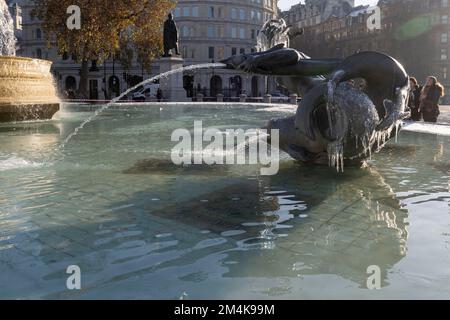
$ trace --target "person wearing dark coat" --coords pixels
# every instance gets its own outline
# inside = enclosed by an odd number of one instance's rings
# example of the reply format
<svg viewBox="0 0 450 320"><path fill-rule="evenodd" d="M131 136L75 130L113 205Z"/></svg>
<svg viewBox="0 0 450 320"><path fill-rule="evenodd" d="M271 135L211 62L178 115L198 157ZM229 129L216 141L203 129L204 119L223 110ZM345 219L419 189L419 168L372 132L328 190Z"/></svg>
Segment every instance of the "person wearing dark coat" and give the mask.
<svg viewBox="0 0 450 320"><path fill-rule="evenodd" d="M410 120L415 121L420 121L422 117L421 113L419 111L420 102L420 98L422 87L418 85L416 78L412 77L410 77L410 90L409 94L408 107L410 108L411 114Z"/></svg>
<svg viewBox="0 0 450 320"><path fill-rule="evenodd" d="M429 76L421 92L419 109L425 122L437 122L438 115L440 114L439 107L439 101L442 96L444 96L444 90L443 86L439 83L435 77Z"/></svg>
<svg viewBox="0 0 450 320"><path fill-rule="evenodd" d="M158 87L156 95L158 103L159 102L161 102L162 98L162 90L159 88Z"/></svg>

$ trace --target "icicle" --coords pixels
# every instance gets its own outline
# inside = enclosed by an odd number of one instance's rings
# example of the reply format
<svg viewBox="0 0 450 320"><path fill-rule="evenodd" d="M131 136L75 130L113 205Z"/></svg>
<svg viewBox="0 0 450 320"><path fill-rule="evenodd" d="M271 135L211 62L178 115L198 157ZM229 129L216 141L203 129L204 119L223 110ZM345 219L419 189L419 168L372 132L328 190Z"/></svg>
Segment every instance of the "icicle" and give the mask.
<svg viewBox="0 0 450 320"><path fill-rule="evenodd" d="M381 146L382 134L381 132L376 132L375 135L376 135L377 149L380 149Z"/></svg>
<svg viewBox="0 0 450 320"><path fill-rule="evenodd" d="M331 110L332 106L330 102L327 102L326 106L328 121L330 132L330 136L334 135L333 134L333 127L332 118L332 114Z"/></svg>
<svg viewBox="0 0 450 320"><path fill-rule="evenodd" d="M334 135L333 134L332 111L331 113L332 106L333 108L332 102L334 99L334 83L331 81L329 81L327 85L328 87L328 93L326 107L328 120L330 131L330 136Z"/></svg>
<svg viewBox="0 0 450 320"><path fill-rule="evenodd" d="M376 133L373 133L371 138L368 133L365 133L361 139L361 143L363 147L363 151L365 156L367 157L368 155L369 160L371 160L372 154L372 147L376 140L377 140L377 136Z"/></svg>
<svg viewBox="0 0 450 320"><path fill-rule="evenodd" d="M398 140L398 135L401 123L400 121L396 121L395 126L395 141L397 144Z"/></svg>
<svg viewBox="0 0 450 320"><path fill-rule="evenodd" d="M337 141L328 144L327 149L329 160L329 166L332 167L336 167L337 172L344 172L344 160L343 149L343 145L342 141Z"/></svg>

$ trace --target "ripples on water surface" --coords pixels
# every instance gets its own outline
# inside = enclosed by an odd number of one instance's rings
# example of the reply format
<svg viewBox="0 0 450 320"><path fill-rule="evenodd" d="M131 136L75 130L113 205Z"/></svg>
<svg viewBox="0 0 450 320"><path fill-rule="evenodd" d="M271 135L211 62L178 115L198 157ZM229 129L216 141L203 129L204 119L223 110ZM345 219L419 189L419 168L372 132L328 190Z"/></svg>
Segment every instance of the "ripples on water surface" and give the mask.
<svg viewBox="0 0 450 320"><path fill-rule="evenodd" d="M450 273L449 156L450 137L402 131L397 144L391 142L365 169L347 168L344 174L336 174L332 168L301 166L283 155L277 176L260 176L258 166L206 166L176 167L169 161L171 145L170 136L175 128L192 128L194 120L203 120L204 127L229 128L258 128L271 117L284 116L290 111L285 108L177 107L133 108L108 111L90 123L71 140L62 153L52 151L78 125L92 113L88 112L66 112L59 115L58 120L0 125L0 298L180 298L330 298L449 298ZM66 291L66 267L72 264L80 265L82 273L82 291ZM382 290L366 290L366 270L369 265L379 265L382 273Z"/></svg>

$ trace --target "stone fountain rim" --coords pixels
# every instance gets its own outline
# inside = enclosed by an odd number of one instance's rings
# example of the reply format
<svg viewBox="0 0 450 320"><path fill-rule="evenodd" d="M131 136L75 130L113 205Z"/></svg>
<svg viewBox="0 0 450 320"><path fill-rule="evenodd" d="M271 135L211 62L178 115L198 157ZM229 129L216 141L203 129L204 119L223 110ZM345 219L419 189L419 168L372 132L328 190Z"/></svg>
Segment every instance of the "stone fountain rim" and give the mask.
<svg viewBox="0 0 450 320"><path fill-rule="evenodd" d="M26 57L12 56L0 56L0 61L3 60L15 60L31 62L34 61L44 64L52 65L52 61L42 59L38 59Z"/></svg>

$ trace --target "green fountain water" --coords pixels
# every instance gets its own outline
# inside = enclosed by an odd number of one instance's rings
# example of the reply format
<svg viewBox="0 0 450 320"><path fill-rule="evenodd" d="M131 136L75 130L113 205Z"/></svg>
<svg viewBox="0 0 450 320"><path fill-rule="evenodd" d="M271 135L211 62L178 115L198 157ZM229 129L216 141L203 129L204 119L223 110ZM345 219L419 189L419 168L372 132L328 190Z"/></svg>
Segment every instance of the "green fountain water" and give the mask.
<svg viewBox="0 0 450 320"><path fill-rule="evenodd" d="M401 132L397 143L391 142L364 169L347 167L345 173L337 174L333 168L301 166L282 153L279 173L274 176L260 176L258 165L177 167L170 162L170 151L175 143L170 141L172 130L179 128L192 129L194 120L202 120L205 128L259 128L270 118L285 116L295 111L295 107L276 105L268 107L233 104L205 104L200 107L188 104L112 106L87 123L65 146L63 158L58 161L43 162L72 132L95 113L82 106L67 106L55 120L0 125L0 231L0 298L13 298L189 298L447 298L450 258L447 254L450 230L449 155L450 138L444 134ZM67 265L79 265L83 273L82 292L68 291L65 286ZM380 266L382 290L367 290L367 267Z"/></svg>

